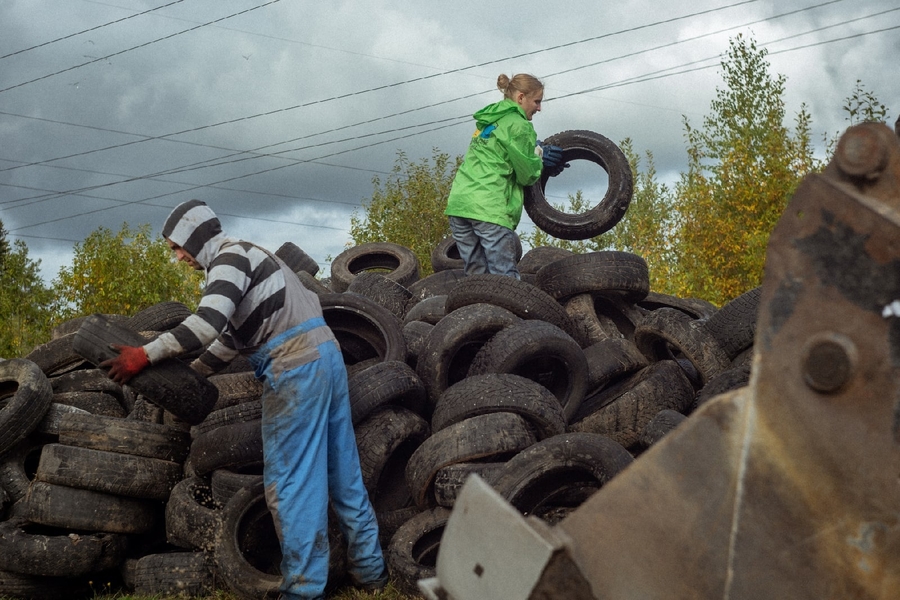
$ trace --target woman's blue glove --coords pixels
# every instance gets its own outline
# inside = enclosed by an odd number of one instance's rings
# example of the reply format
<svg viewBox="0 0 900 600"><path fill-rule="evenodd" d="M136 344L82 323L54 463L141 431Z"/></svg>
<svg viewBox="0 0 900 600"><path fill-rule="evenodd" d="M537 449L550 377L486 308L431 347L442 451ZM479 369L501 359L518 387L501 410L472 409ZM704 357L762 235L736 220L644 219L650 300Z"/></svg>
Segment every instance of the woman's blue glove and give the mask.
<svg viewBox="0 0 900 600"><path fill-rule="evenodd" d="M566 168L570 166L568 163L563 163L562 154L563 150L561 147L541 142L537 143L542 149L542 155L543 169L547 172L549 176L554 177L558 175Z"/></svg>

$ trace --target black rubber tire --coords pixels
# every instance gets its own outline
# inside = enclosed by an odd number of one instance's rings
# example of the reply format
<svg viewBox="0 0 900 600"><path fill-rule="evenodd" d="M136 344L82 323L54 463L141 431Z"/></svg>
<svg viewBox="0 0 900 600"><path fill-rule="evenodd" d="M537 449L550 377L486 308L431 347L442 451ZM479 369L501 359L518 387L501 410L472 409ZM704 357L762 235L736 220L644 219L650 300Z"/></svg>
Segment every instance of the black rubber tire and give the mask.
<svg viewBox="0 0 900 600"><path fill-rule="evenodd" d="M4 489L11 502L16 502L24 498L37 469L43 447L48 442L45 437L32 434L22 440L0 458L0 488Z"/></svg>
<svg viewBox="0 0 900 600"><path fill-rule="evenodd" d="M651 291L645 298L636 303L640 307L649 310L655 310L661 308L674 308L680 310L695 319L707 319L717 312L718 308L713 304L705 300L694 298L681 298L674 296Z"/></svg>
<svg viewBox="0 0 900 600"><path fill-rule="evenodd" d="M72 348L76 333L70 333L42 344L36 347L24 357L38 365L39 369L48 376L56 376L70 371L85 365L85 360Z"/></svg>
<svg viewBox="0 0 900 600"><path fill-rule="evenodd" d="M239 470L263 464L263 449L261 420L238 422L216 428L193 439L188 459L196 475L203 476L208 475L217 469Z"/></svg>
<svg viewBox="0 0 900 600"><path fill-rule="evenodd" d="M703 326L703 322L693 319L681 311L671 308L661 308L648 313L636 328L634 338L636 346L652 361L677 358L672 349L676 350L691 362L700 376L701 382L705 384L712 377L729 367L729 359L717 341Z"/></svg>
<svg viewBox="0 0 900 600"><path fill-rule="evenodd" d="M333 293L333 291L330 287L314 276L302 271L295 273L303 286L308 290L313 292L318 296Z"/></svg>
<svg viewBox="0 0 900 600"><path fill-rule="evenodd" d="M417 586L418 580L434 577L436 573L436 564L440 541L450 515L450 510L442 507L437 507L417 514L399 527L391 539L386 555L386 560L392 581L403 593L418 597L421 594Z"/></svg>
<svg viewBox="0 0 900 600"><path fill-rule="evenodd" d="M191 442L190 434L169 425L80 413L70 413L63 416L60 421L58 442L62 444L104 451L121 453L173 462L182 463L187 457Z"/></svg>
<svg viewBox="0 0 900 600"><path fill-rule="evenodd" d="M418 357L424 349L427 338L434 326L434 325L421 321L412 321L403 326L402 331L407 347L406 363L415 370L418 362Z"/></svg>
<svg viewBox="0 0 900 600"><path fill-rule="evenodd" d="M213 500L217 503L222 506L226 505L230 500L240 489L258 484L263 481L263 465L257 465L236 471L228 469L217 469L212 472L209 478Z"/></svg>
<svg viewBox="0 0 900 600"><path fill-rule="evenodd" d="M411 456L430 435L431 430L426 420L406 408L391 406L368 418L356 427L356 437L363 480L376 514L382 514L406 508L414 504L405 479L405 470Z"/></svg>
<svg viewBox="0 0 900 600"><path fill-rule="evenodd" d="M403 326L414 321L421 321L433 325L437 324L446 314L446 295L436 295L421 300L409 307L402 321Z"/></svg>
<svg viewBox="0 0 900 600"><path fill-rule="evenodd" d="M592 394L621 379L629 376L645 368L650 364L648 360L632 341L622 338L609 338L586 348L583 351L588 364L588 393Z"/></svg>
<svg viewBox="0 0 900 600"><path fill-rule="evenodd" d="M405 472L406 481L414 502L422 509L436 504L433 489L434 478L438 470L453 463L489 460L502 461L538 441L525 418L513 413L497 412L469 418L434 433L419 446L409 459Z"/></svg>
<svg viewBox="0 0 900 600"><path fill-rule="evenodd" d="M49 378L54 393L90 391L95 392L103 392L117 397L121 401L125 393L124 388L109 378L104 370L93 368L80 369Z"/></svg>
<svg viewBox="0 0 900 600"><path fill-rule="evenodd" d="M33 600L72 600L93 598L95 594L86 578L53 578L18 574L0 570L0 598L17 598Z"/></svg>
<svg viewBox="0 0 900 600"><path fill-rule="evenodd" d="M213 497L210 483L204 478L193 476L184 479L174 486L165 507L165 529L167 542L177 547L208 552L212 553L215 549L215 543L221 523L222 507Z"/></svg>
<svg viewBox="0 0 900 600"><path fill-rule="evenodd" d="M492 373L470 376L449 387L439 398L431 420L432 430L436 432L471 417L498 412L511 412L524 417L534 428L538 440L564 433L566 425L566 418L558 399L544 386L530 379L515 374Z"/></svg>
<svg viewBox="0 0 900 600"><path fill-rule="evenodd" d="M599 235L613 228L625 214L632 199L633 189L633 178L631 168L625 155L615 143L598 133L582 130L563 131L547 138L543 142L562 147L563 162L575 160L587 160L600 166L608 173L608 187L605 195L597 205L582 213L569 214L554 208L543 193L550 175L543 173L539 181L525 189L524 208L536 227L555 237L568 240L585 240Z"/></svg>
<svg viewBox="0 0 900 600"><path fill-rule="evenodd" d="M497 333L479 350L469 370L469 376L491 373L510 373L530 379L545 387L557 398L567 421L577 411L587 391L589 369L584 353L578 343L563 330L547 322L534 320L526 320L512 325Z"/></svg>
<svg viewBox="0 0 900 600"><path fill-rule="evenodd" d="M466 463L455 463L442 468L436 473L434 483L434 491L437 505L448 508L452 508L458 495L469 476L474 473L480 476L486 483L491 484L506 462L468 462Z"/></svg>
<svg viewBox="0 0 900 600"><path fill-rule="evenodd" d="M183 478L183 466L179 463L152 458L58 444L48 444L43 447L39 464L34 479L43 482L132 498L165 501L176 483Z"/></svg>
<svg viewBox="0 0 900 600"><path fill-rule="evenodd" d="M644 427L640 436L640 442L646 449L655 444L687 418L684 414L670 409L665 409L656 414Z"/></svg>
<svg viewBox="0 0 900 600"><path fill-rule="evenodd" d="M0 570L27 575L50 577L76 577L115 568L124 559L128 544L127 537L121 534L103 533L78 533L33 525L20 517L0 522Z"/></svg>
<svg viewBox="0 0 900 600"><path fill-rule="evenodd" d="M590 433L565 433L542 441L529 447L507 461L492 480L491 486L523 514L540 513L542 509L552 508L567 489L577 488L598 489L633 462L633 457L625 448L606 436Z"/></svg>
<svg viewBox="0 0 900 600"><path fill-rule="evenodd" d="M755 336L757 319L761 294L761 287L756 287L734 298L709 317L703 326L717 342L730 360L734 359L743 351L753 345Z"/></svg>
<svg viewBox="0 0 900 600"><path fill-rule="evenodd" d="M74 334L82 324L90 315L83 315L63 322L53 328L51 332L51 341L69 334ZM129 317L125 315L113 314L105 314L104 316L111 320L123 323L128 321Z"/></svg>
<svg viewBox="0 0 900 600"><path fill-rule="evenodd" d="M429 406L423 414L429 418L440 395L450 386L466 377L472 361L482 346L498 332L521 320L507 309L489 304L476 303L464 306L449 313L435 325L426 338L424 345L417 358L416 372L426 389Z"/></svg>
<svg viewBox="0 0 900 600"><path fill-rule="evenodd" d="M430 258L433 271L436 272L455 269L464 269L464 262L459 253L455 238L451 235L444 238L437 243L431 253Z"/></svg>
<svg viewBox="0 0 900 600"><path fill-rule="evenodd" d="M233 592L243 599L277 598L282 580L280 572L263 571L250 561L243 548L246 529L264 523L274 530L264 494L264 486L261 481L256 485L239 490L225 506L222 515L222 525L218 533L215 550L215 559L221 578Z"/></svg>
<svg viewBox="0 0 900 600"><path fill-rule="evenodd" d="M184 319L193 314L189 307L179 301L163 301L142 309L123 324L134 331L149 331L156 332L167 331L179 325Z"/></svg>
<svg viewBox="0 0 900 600"><path fill-rule="evenodd" d="M35 480L30 486L27 494L23 501L22 516L34 523L74 530L100 532L135 534L149 533L159 526L161 508L158 502L124 497L94 491L52 484Z"/></svg>
<svg viewBox="0 0 900 600"><path fill-rule="evenodd" d="M212 409L217 399L218 389L186 364L174 359L167 359L145 369L129 381L128 385L180 419L192 425L201 422ZM142 346L146 340L139 334L105 319L100 315L91 315L76 333L73 345L74 350L96 366L105 360L116 357L117 353L109 347L111 343L133 346Z"/></svg>
<svg viewBox="0 0 900 600"><path fill-rule="evenodd" d="M645 298L650 288L648 267L646 261L637 254L619 251L600 251L574 255L558 260L543 267L536 273L536 285L550 295L558 300L585 293L617 297L632 303Z"/></svg>
<svg viewBox="0 0 900 600"><path fill-rule="evenodd" d="M25 359L0 360L0 399L7 399L0 409L0 457L35 430L46 414L52 401L52 387L47 377L35 362Z"/></svg>
<svg viewBox="0 0 900 600"><path fill-rule="evenodd" d="M411 292L410 307L419 301L432 296L441 295L445 295L460 281L466 277L465 270L461 269L450 269L442 271L437 271L408 286L409 291Z"/></svg>
<svg viewBox="0 0 900 600"><path fill-rule="evenodd" d="M388 310L402 322L405 316L411 295L407 288L379 273L371 272L364 272L353 278L345 293L353 293L367 297Z"/></svg>
<svg viewBox="0 0 900 600"><path fill-rule="evenodd" d="M413 251L401 245L388 242L368 242L351 247L337 255L331 263L331 288L337 292L342 292L346 291L354 277L363 272L370 271L384 273L386 277L406 287L420 279L420 267L418 259Z"/></svg>
<svg viewBox="0 0 900 600"><path fill-rule="evenodd" d="M729 368L713 377L698 391L693 404L693 409L698 408L716 396L748 385L751 373L750 365L743 365Z"/></svg>
<svg viewBox="0 0 900 600"><path fill-rule="evenodd" d="M319 266L317 262L298 246L291 242L284 242L273 254L283 260L291 270L297 273L304 272L314 277L319 272Z"/></svg>
<svg viewBox="0 0 900 600"><path fill-rule="evenodd" d="M401 322L389 311L368 298L354 294L335 293L321 296L320 301L326 323L332 330L340 345L344 358L345 364L350 365L372 358L377 358L382 361L391 360L404 360L406 355L405 339L402 334Z"/></svg>
<svg viewBox="0 0 900 600"><path fill-rule="evenodd" d="M134 590L136 594L144 596L176 597L206 597L212 594L216 588L217 569L210 555L202 552L177 551L171 552L147 554L139 558L134 568L133 579Z"/></svg>
<svg viewBox="0 0 900 600"><path fill-rule="evenodd" d="M426 411L426 390L420 378L409 365L401 361L384 361L369 367L349 377L348 383L352 422L354 426L385 405L392 404L404 407L420 415Z"/></svg>
<svg viewBox="0 0 900 600"><path fill-rule="evenodd" d="M54 393L52 399L53 403L75 407L94 415L118 418L125 418L128 414L119 397L105 392L83 391L64 392Z"/></svg>
<svg viewBox="0 0 900 600"><path fill-rule="evenodd" d="M586 399L581 410L569 425L569 431L604 434L629 449L638 444L643 427L661 410L670 409L685 413L689 408L694 396L693 387L685 374L675 361L666 360L657 362L593 396Z"/></svg>
<svg viewBox="0 0 900 600"><path fill-rule="evenodd" d="M219 410L237 404L260 399L263 391L263 385L261 380L256 378L255 373L251 370L232 373L210 375L208 379L218 390L218 398L212 410Z"/></svg>
<svg viewBox="0 0 900 600"><path fill-rule="evenodd" d="M527 251L518 262L517 267L520 273L534 275L543 267L548 264L573 255L572 251L552 246L538 246Z"/></svg>
<svg viewBox="0 0 900 600"><path fill-rule="evenodd" d="M594 297L587 292L570 297L563 301L563 305L579 335L574 337L578 340L580 345L585 348L610 338L621 338L622 334L611 319L596 314Z"/></svg>
<svg viewBox="0 0 900 600"><path fill-rule="evenodd" d="M220 427L237 423L251 421L259 421L262 417L262 404L261 400L257 399L233 405L217 410L212 411L200 424L196 425L191 428L191 435L195 437L202 435Z"/></svg>
<svg viewBox="0 0 900 600"><path fill-rule="evenodd" d="M446 307L447 314L461 307L476 303L486 303L505 308L520 318L548 321L575 338L574 326L564 308L551 296L536 286L514 278L495 274L471 275L456 286L447 296Z"/></svg>

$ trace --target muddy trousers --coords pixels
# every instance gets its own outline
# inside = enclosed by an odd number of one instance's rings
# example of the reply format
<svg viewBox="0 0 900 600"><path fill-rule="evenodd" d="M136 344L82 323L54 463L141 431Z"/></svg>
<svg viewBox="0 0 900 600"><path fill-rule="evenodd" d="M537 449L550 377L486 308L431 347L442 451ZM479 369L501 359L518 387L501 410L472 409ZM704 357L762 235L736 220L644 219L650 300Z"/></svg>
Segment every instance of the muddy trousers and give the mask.
<svg viewBox="0 0 900 600"><path fill-rule="evenodd" d="M386 567L379 542L376 518L362 479L354 431L352 427L346 372L341 353L332 337L317 344L318 357L287 370L278 361L278 347L301 334L315 340L325 325L323 318L314 318L276 337L254 354L251 361L264 384L262 398L262 430L266 498L282 548L282 595L285 600L323 597L329 569L328 504L329 496L341 530L348 544L348 572L355 583L366 585L386 579Z"/></svg>

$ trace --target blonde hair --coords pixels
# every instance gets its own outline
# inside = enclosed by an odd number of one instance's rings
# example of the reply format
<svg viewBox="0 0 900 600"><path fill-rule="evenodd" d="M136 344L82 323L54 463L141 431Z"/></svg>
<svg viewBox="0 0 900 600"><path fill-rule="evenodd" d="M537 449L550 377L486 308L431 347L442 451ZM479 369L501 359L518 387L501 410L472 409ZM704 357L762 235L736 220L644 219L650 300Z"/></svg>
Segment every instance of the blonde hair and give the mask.
<svg viewBox="0 0 900 600"><path fill-rule="evenodd" d="M543 90L544 86L542 82L532 75L523 73L514 75L511 80L507 75L503 74L499 75L497 81L497 87L503 93L505 98L515 100L515 94L522 91L527 97L538 91Z"/></svg>

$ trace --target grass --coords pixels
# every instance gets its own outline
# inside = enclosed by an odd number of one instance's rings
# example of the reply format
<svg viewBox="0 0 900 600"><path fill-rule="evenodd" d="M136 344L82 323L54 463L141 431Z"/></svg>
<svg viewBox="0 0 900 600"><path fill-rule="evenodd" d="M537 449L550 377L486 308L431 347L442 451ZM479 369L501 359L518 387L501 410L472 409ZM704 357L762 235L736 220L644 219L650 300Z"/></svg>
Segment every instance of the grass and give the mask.
<svg viewBox="0 0 900 600"><path fill-rule="evenodd" d="M349 586L341 588L327 596L327 600L420 600L422 596L405 594L396 587L392 582L383 591L376 593L362 591ZM104 593L97 591L92 600L185 600L186 596L156 595L140 595L123 592ZM213 594L205 596L193 596L193 600L242 600L239 596L225 590L217 590ZM0 600L16 600L1 595Z"/></svg>

